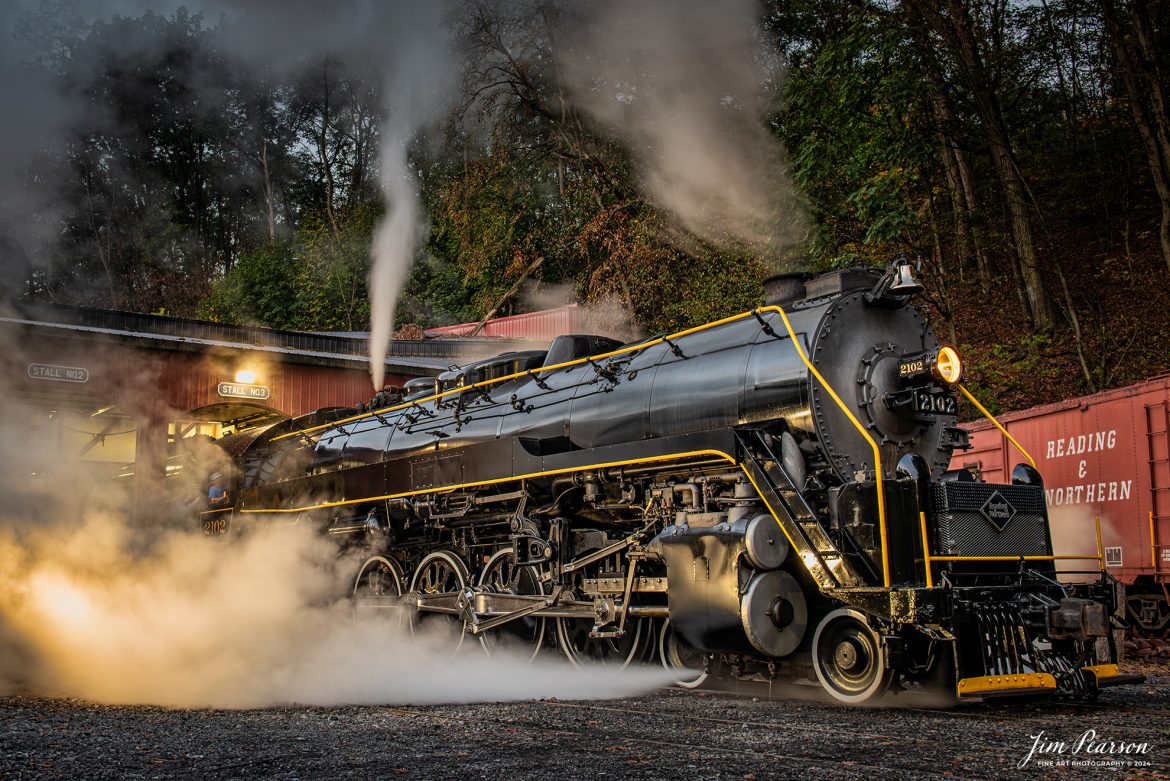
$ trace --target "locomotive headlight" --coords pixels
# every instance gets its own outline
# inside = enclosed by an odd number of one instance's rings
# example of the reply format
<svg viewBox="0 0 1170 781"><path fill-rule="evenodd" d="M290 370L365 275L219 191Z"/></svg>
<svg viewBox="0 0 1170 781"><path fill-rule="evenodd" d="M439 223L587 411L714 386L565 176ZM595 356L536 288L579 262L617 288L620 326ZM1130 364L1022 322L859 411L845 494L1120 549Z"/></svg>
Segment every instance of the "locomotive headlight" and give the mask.
<svg viewBox="0 0 1170 781"><path fill-rule="evenodd" d="M949 385L957 384L962 374L962 362L956 351L948 345L923 352L903 355L899 361L898 370L900 379L907 385L918 385L929 384L932 380Z"/></svg>
<svg viewBox="0 0 1170 781"><path fill-rule="evenodd" d="M952 347L944 346L938 350L933 363L932 372L935 378L949 385L956 384L962 377L962 362L958 354Z"/></svg>

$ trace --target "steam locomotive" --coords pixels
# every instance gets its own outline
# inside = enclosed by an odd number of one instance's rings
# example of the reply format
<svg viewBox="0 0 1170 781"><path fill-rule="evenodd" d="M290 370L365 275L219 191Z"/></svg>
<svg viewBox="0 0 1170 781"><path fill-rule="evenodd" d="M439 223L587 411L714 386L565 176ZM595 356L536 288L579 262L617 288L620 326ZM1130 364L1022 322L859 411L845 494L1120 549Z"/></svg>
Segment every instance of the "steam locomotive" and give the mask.
<svg viewBox="0 0 1170 781"><path fill-rule="evenodd" d="M363 414L326 410L270 427L241 453L233 525L268 516L313 520L346 543L367 549L353 587L357 609L406 608L410 627L449 621L490 650L504 641L535 652L554 643L572 661L625 665L655 655L690 686L715 673L741 679L818 682L835 700L856 705L903 687L922 686L963 699L1060 693L1092 696L1105 687L1141 680L1121 674L1116 663L1117 589L1098 566L1083 583L1057 582L1041 477L1028 463L1017 466L1008 485L988 484L947 466L967 434L955 425L962 367L956 351L940 344L910 300L922 288L902 259L883 270L846 269L819 276L786 275L768 280L766 306L698 327L625 344L595 335L560 336L544 351L511 352L408 383L401 404Z"/></svg>

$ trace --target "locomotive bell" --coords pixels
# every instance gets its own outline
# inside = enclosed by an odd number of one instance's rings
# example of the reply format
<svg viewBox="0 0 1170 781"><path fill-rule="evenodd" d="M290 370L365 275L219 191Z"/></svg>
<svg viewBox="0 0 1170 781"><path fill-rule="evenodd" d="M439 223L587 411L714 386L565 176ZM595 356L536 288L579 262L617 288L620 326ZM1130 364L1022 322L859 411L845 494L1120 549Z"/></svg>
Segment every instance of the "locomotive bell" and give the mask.
<svg viewBox="0 0 1170 781"><path fill-rule="evenodd" d="M888 290L889 294L900 295L913 295L922 292L925 288L913 277L911 264L904 257L895 261L891 270L894 275L894 279Z"/></svg>
<svg viewBox="0 0 1170 781"><path fill-rule="evenodd" d="M899 308L905 306L912 296L923 291L924 287L914 278L910 262L903 257L897 259L891 264L872 288L865 295L865 299L869 304L893 308Z"/></svg>

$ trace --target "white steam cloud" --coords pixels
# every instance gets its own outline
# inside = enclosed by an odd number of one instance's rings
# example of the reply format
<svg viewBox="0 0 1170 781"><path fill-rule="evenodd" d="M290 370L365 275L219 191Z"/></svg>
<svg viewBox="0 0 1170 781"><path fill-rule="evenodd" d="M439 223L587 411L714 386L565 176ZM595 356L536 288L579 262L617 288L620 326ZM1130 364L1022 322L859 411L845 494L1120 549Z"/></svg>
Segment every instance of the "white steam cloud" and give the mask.
<svg viewBox="0 0 1170 781"><path fill-rule="evenodd" d="M206 496L206 474L222 468L224 453L212 444L198 451L177 475L150 483L140 477L112 479L117 461L78 459L78 443L93 435L91 459L113 443L101 444L102 419L90 415L94 405L116 402L118 418L131 422L156 405L157 378L146 368L111 399L57 398L52 414L43 401L21 400L21 386L0 388L0 496L0 695L19 692L80 698L107 703L240 708L287 704L387 704L513 700L555 696L564 699L626 696L666 684L670 678L662 669L576 669L553 653L530 664L530 650L512 652L501 644L487 657L470 637L457 656L450 653L459 635L433 628L417 638L391 609L388 620L354 619L349 594L365 553L340 554L336 544L312 523L250 518L238 521L227 537L204 537L198 515ZM3 354L17 367L35 359L10 340L0 339ZM114 365L115 359L91 347L92 366Z"/></svg>
<svg viewBox="0 0 1170 781"><path fill-rule="evenodd" d="M769 254L804 239L806 230L805 218L787 170L783 146L764 123L766 113L774 107L782 71L777 58L761 40L759 29L760 5L754 0L648 0L641 2L598 0L590 4L576 34L557 54L575 101L629 148L640 180L651 200L677 217L690 232L719 246L740 243Z"/></svg>
<svg viewBox="0 0 1170 781"><path fill-rule="evenodd" d="M409 35L398 36L390 51L390 61L386 71L386 117L382 132L380 181L387 204L387 213L374 238L370 284L371 321L370 362L373 387L382 388L385 366L385 355L393 329L396 301L407 279L416 247L423 235L418 180L410 169L408 155L413 141L422 128L438 119L449 100L453 80L451 44L444 26L443 4L433 3L403 4L400 8L401 29L409 31Z"/></svg>
<svg viewBox="0 0 1170 781"><path fill-rule="evenodd" d="M175 707L256 707L288 703L328 705L492 701L555 697L572 699L623 696L665 684L667 675L656 669L576 669L555 658L529 663L524 655L495 652L488 658L472 640L453 656L454 631L429 630L416 638L396 616L354 621L347 601L335 598L347 586L353 561L336 559L336 551L316 533L302 526L273 525L224 546L188 532L171 531L152 537L149 553L133 553L142 533L113 515L95 515L76 528L49 527L18 539L10 530L0 534L0 637L8 663L0 667L0 691L18 689L118 704L154 704Z"/></svg>

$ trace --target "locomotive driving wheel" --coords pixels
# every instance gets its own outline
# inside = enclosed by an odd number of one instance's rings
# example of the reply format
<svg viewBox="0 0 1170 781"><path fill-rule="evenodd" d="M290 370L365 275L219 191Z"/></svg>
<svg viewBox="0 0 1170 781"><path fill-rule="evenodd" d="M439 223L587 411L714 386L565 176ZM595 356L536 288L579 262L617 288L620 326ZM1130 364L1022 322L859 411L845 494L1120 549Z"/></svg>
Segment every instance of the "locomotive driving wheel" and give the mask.
<svg viewBox="0 0 1170 781"><path fill-rule="evenodd" d="M355 620L367 619L388 614L392 614L394 626L401 626L402 608L395 599L403 594L403 586L404 576L400 567L395 560L385 556L373 556L362 565L355 580L353 590L353 612Z"/></svg>
<svg viewBox="0 0 1170 781"><path fill-rule="evenodd" d="M684 688L699 688L708 677L703 653L684 643L673 630L669 618L663 622L658 635L658 657L663 667L675 677L674 684Z"/></svg>
<svg viewBox="0 0 1170 781"><path fill-rule="evenodd" d="M856 704L876 700L884 694L892 679L892 671L886 669L885 651L877 634L868 625L863 614L849 608L841 608L827 614L817 627L813 640L812 655L816 676L827 692L835 699L843 703Z"/></svg>
<svg viewBox="0 0 1170 781"><path fill-rule="evenodd" d="M594 624L590 619L556 618L556 630L558 644L564 654L575 667L590 664L613 665L624 668L639 658L644 650L644 625L648 619L631 616L627 618L624 632L620 636L600 637L591 637ZM570 593L569 600L574 598Z"/></svg>
<svg viewBox="0 0 1170 781"><path fill-rule="evenodd" d="M513 566L513 549L509 547L498 550L489 558L480 574L478 584L483 591L490 593L533 595L546 593L535 568L530 566L520 567ZM518 643L525 649L529 659L535 658L542 646L546 631L547 619L533 616L527 616L510 622L478 636L485 653L489 655L502 646Z"/></svg>
<svg viewBox="0 0 1170 781"><path fill-rule="evenodd" d="M452 552L444 550L430 553L421 560L412 577L409 591L425 595L431 595L443 593L461 593L468 587L469 579L468 567ZM426 627L431 628L444 625L453 628L457 635L452 648L453 653L462 646L465 635L463 621L457 617L449 614L429 612L420 610L411 625L412 633L417 634Z"/></svg>

